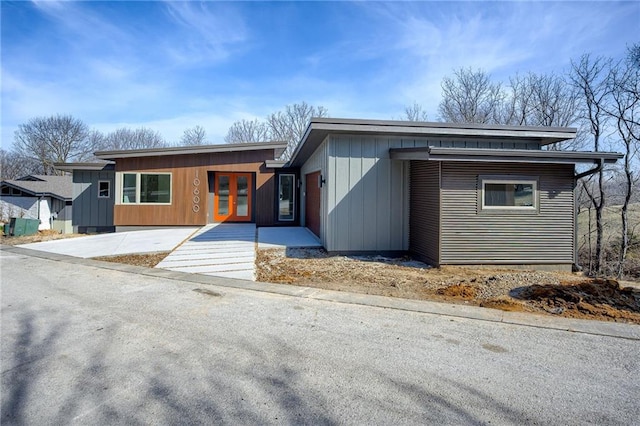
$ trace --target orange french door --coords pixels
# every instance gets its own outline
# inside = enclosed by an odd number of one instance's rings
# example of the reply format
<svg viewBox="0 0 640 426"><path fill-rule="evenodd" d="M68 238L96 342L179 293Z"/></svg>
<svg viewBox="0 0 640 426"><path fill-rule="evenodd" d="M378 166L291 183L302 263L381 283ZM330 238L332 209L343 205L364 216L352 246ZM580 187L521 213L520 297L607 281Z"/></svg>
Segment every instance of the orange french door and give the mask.
<svg viewBox="0 0 640 426"><path fill-rule="evenodd" d="M227 221L251 221L252 191L252 175L249 173L235 173L217 172L214 179L215 183L214 194L214 220L218 222Z"/></svg>

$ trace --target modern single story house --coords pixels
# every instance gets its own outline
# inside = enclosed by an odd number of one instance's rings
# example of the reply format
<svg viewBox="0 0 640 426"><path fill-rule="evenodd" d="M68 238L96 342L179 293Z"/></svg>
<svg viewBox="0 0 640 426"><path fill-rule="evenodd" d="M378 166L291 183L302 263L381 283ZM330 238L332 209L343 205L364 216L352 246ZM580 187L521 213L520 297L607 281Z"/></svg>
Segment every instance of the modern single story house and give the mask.
<svg viewBox="0 0 640 426"><path fill-rule="evenodd" d="M279 142L214 145L138 150L97 152L97 157L114 163L113 197L113 224L118 231L135 227L195 225L226 221L255 223L259 226L305 226L315 234L329 252L351 253L356 252L408 253L433 265L506 265L570 270L576 261L575 187L577 179L621 158L622 154L601 152L572 152L548 150L547 145L574 138L577 129L325 118L313 118L289 161L277 161L286 145ZM588 172L576 175L578 164L594 165Z"/></svg>
<svg viewBox="0 0 640 426"><path fill-rule="evenodd" d="M0 219L6 221L12 217L22 217L30 219L38 219L40 223L38 229L43 230L52 229L64 233L72 232L71 224L72 206L72 185L70 176L28 175L15 180L4 180L0 182Z"/></svg>

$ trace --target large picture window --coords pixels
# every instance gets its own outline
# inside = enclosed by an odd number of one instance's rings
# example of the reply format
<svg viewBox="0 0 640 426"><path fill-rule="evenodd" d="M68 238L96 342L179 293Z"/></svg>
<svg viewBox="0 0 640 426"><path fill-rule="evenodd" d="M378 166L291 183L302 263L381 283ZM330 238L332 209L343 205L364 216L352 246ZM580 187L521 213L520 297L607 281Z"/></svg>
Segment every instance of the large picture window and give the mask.
<svg viewBox="0 0 640 426"><path fill-rule="evenodd" d="M171 204L171 174L167 173L123 173L121 180L122 184L121 189L121 204Z"/></svg>
<svg viewBox="0 0 640 426"><path fill-rule="evenodd" d="M533 210L537 208L537 182L533 180L503 179L482 179L482 209L514 209Z"/></svg>
<svg viewBox="0 0 640 426"><path fill-rule="evenodd" d="M281 174L279 177L279 188L278 211L278 220L283 221L291 221L295 220L294 212L295 198L295 192L294 188L295 182L295 174Z"/></svg>

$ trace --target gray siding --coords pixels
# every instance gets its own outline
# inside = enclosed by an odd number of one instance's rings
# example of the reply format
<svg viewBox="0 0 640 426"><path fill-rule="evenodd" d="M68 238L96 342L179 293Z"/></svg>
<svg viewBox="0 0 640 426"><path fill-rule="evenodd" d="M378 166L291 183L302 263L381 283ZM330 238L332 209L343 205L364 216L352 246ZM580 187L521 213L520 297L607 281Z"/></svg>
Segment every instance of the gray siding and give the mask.
<svg viewBox="0 0 640 426"><path fill-rule="evenodd" d="M405 142L399 138L378 138L362 136L340 136L330 136L327 171L328 207L328 224L325 247L330 251L399 251L408 249L408 163L390 160L388 152L389 148L397 148L416 145L413 140Z"/></svg>
<svg viewBox="0 0 640 426"><path fill-rule="evenodd" d="M301 190L300 213L300 222L302 226L305 226L305 212L306 183L305 178L306 174L318 171L320 171L323 176L327 176L328 146L328 140L325 140L310 157L301 168L300 177L302 186ZM327 190L325 185L321 189L320 240L326 248L327 197Z"/></svg>
<svg viewBox="0 0 640 426"><path fill-rule="evenodd" d="M574 224L573 165L496 164L492 163L444 162L441 166L441 264L478 264L483 263L506 264L570 264L574 262ZM533 212L513 211L481 211L478 175L493 175L534 176L538 178L538 210Z"/></svg>
<svg viewBox="0 0 640 426"><path fill-rule="evenodd" d="M441 162L423 161L412 161L410 169L410 213L409 250L416 258L434 265L440 264L440 166Z"/></svg>
<svg viewBox="0 0 640 426"><path fill-rule="evenodd" d="M115 173L112 171L97 171L75 170L73 173L73 198L72 223L74 227L94 227L113 226L114 201L115 187ZM111 182L111 191L110 198L98 198L98 181L107 180Z"/></svg>

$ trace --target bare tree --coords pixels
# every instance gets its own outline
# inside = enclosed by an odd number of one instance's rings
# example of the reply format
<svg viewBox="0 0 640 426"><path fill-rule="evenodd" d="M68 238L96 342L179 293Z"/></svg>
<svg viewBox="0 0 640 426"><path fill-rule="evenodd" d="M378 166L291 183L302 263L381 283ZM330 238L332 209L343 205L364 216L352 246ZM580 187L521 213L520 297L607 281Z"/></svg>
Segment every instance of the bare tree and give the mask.
<svg viewBox="0 0 640 426"><path fill-rule="evenodd" d="M186 129L184 132L180 142L180 144L185 146L190 145L201 145L206 143L206 132L204 128L198 125L194 126L196 127Z"/></svg>
<svg viewBox="0 0 640 426"><path fill-rule="evenodd" d="M15 151L7 151L0 148L0 178L4 180L16 179L32 173L38 173L38 163L31 159L23 157Z"/></svg>
<svg viewBox="0 0 640 426"><path fill-rule="evenodd" d="M102 143L101 150L128 150L135 149L158 148L166 147L168 145L159 132L143 127L135 129L121 128L107 134Z"/></svg>
<svg viewBox="0 0 640 426"><path fill-rule="evenodd" d="M257 119L251 120L244 119L234 123L230 128L225 138L225 142L230 143L262 142L268 141L270 139L268 127L266 123L258 121Z"/></svg>
<svg viewBox="0 0 640 426"><path fill-rule="evenodd" d="M608 75L608 82L612 102L607 112L615 122L617 135L623 143L625 156L623 166L624 180L623 189L624 197L621 209L621 216L622 226L620 244L619 261L617 273L618 278L622 277L629 244L629 234L628 207L632 198L634 188L638 183L638 176L637 169L632 166L638 151L640 135L640 65L634 64L633 50L630 50L626 61L613 64Z"/></svg>
<svg viewBox="0 0 640 426"><path fill-rule="evenodd" d="M403 119L410 121L414 121L418 122L420 121L425 122L423 121L428 121L428 116L422 105L421 105L414 101L413 105L405 107L404 111L404 115Z"/></svg>
<svg viewBox="0 0 640 426"><path fill-rule="evenodd" d="M81 161L90 155L93 148L88 139L89 131L87 125L80 120L68 115L56 115L48 117L38 117L30 119L26 124L19 125L14 137L14 151L20 156L37 164L37 168L31 172L46 174L52 174L61 173L54 169L53 164L58 162Z"/></svg>
<svg viewBox="0 0 640 426"><path fill-rule="evenodd" d="M327 109L321 106L315 107L304 102L295 104L287 105L284 110L272 114L267 117L267 123L269 130L271 140L286 141L288 145L281 158L284 159L289 159L293 153L297 145L301 140L312 117L326 117L328 113Z"/></svg>
<svg viewBox="0 0 640 426"><path fill-rule="evenodd" d="M265 123L258 120L243 120L235 122L230 128L225 140L228 143L260 142L265 141L282 141L287 142L288 146L282 155L281 159L289 159L303 136L312 117L327 117L327 109L321 106L316 107L303 102L285 106L284 110L273 113L267 117Z"/></svg>
<svg viewBox="0 0 640 426"><path fill-rule="evenodd" d="M476 123L485 124L501 122L500 118L504 97L500 84L491 82L491 76L482 70L474 71L470 68L462 68L454 72L454 77L445 77L442 82L443 98L439 105L440 119L447 122L458 123Z"/></svg>
<svg viewBox="0 0 640 426"><path fill-rule="evenodd" d="M608 116L605 109L609 94L606 74L609 67L609 62L603 58L592 59L587 53L576 62L572 61L572 68L569 77L575 88L579 91L582 105L580 111L581 116L589 130L593 141L594 151L600 152L603 134ZM590 179L595 177L596 181L595 190L583 180L583 187L594 208L596 217L596 235L595 260L591 272L598 274L602 273L603 253L603 210L605 206L604 173L602 167L595 175L591 175Z"/></svg>

